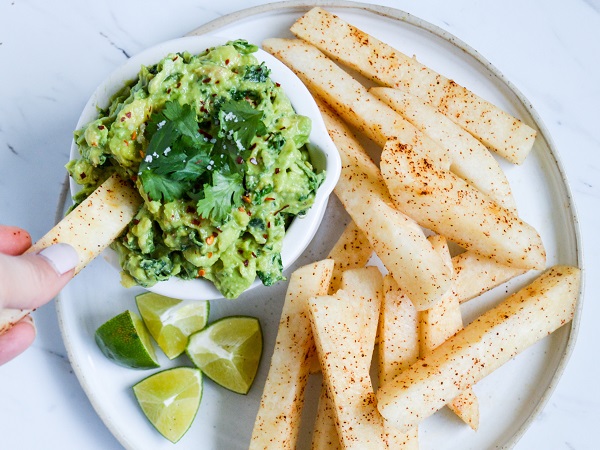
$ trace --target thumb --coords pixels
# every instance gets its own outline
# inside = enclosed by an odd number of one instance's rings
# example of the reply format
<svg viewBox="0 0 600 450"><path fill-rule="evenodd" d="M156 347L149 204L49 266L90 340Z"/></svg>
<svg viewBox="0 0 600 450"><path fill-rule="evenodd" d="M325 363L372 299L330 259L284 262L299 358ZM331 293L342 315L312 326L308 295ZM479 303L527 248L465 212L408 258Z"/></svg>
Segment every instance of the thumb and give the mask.
<svg viewBox="0 0 600 450"><path fill-rule="evenodd" d="M78 264L78 256L74 248L67 244L61 243L50 246L37 254L25 254L18 256L12 256L0 254L0 305L5 308L26 309L34 309L53 299L72 277L74 273L73 268Z"/></svg>

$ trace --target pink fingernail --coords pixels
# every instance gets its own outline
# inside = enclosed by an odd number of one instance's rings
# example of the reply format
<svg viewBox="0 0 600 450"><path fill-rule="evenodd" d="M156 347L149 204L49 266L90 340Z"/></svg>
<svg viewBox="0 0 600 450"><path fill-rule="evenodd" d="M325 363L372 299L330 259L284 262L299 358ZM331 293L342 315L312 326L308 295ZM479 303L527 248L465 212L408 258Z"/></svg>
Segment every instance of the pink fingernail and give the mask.
<svg viewBox="0 0 600 450"><path fill-rule="evenodd" d="M79 262L79 258L75 249L71 246L65 243L58 243L46 248L37 254L48 261L54 268L58 275L61 275L76 267Z"/></svg>

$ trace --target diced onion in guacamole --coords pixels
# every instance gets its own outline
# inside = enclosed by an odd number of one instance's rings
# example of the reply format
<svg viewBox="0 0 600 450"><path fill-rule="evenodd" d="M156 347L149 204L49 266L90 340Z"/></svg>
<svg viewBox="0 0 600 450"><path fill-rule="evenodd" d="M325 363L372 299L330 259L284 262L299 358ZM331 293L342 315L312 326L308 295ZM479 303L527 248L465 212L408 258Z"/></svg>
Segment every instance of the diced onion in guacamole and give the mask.
<svg viewBox="0 0 600 450"><path fill-rule="evenodd" d="M83 189L73 198L77 204L114 172L134 181L144 200L143 206L124 232L111 246L119 255L125 283L148 287L174 276L185 279L205 278L213 282L226 298L237 298L257 277L267 286L283 279L281 248L286 228L294 217L307 211L313 203L316 191L324 177L313 169L306 146L311 127L310 118L296 114L282 89L269 78L270 70L253 55L257 48L239 39L196 55L184 52L168 55L154 66L142 67L137 78L114 96L107 108L99 113L98 118L74 133L82 157L67 163L68 172Z"/></svg>

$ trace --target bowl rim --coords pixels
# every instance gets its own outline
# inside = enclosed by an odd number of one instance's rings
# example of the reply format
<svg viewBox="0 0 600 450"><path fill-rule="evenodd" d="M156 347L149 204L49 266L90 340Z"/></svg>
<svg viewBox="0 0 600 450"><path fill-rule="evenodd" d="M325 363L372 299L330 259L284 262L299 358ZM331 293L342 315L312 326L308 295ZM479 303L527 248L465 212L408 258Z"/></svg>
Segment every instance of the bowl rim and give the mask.
<svg viewBox="0 0 600 450"><path fill-rule="evenodd" d="M281 85L297 113L309 117L312 124L308 147L313 163L321 161L322 167L316 167L319 172L325 171L325 179L317 191L313 205L305 215L296 217L289 226L283 239L281 255L284 271L293 264L311 242L324 217L328 199L341 175L341 159L338 151L330 137L316 102L304 84L290 69L277 59L259 47L254 56L261 62L265 62L271 71L270 78ZM224 44L235 39L223 35L203 34L182 37L165 41L141 51L113 70L95 89L82 110L75 129L79 129L97 117L98 107L102 108L107 106L112 96L128 81L137 78L141 66L155 64L170 53L185 51L192 53L198 53L208 48ZM213 300L225 298L211 281L203 279L185 280L172 276L169 280L158 282L154 286L144 289L166 296L187 300ZM109 248L102 255L117 270L121 270L116 253ZM72 139L69 160L80 157L77 143ZM69 176L69 191L73 195L82 188ZM257 278L245 292L263 284Z"/></svg>

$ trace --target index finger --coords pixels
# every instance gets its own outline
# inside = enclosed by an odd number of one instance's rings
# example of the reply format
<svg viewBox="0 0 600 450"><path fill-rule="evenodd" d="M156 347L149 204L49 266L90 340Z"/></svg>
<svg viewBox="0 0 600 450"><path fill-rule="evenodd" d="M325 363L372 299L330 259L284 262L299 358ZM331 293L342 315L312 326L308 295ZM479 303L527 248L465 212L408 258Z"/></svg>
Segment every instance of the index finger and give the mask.
<svg viewBox="0 0 600 450"><path fill-rule="evenodd" d="M0 225L0 253L11 255L20 255L31 246L32 242L30 234L26 231L18 227L14 226Z"/></svg>

